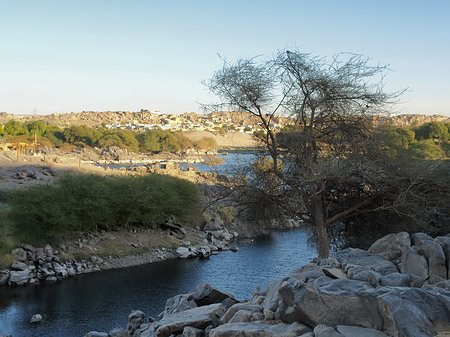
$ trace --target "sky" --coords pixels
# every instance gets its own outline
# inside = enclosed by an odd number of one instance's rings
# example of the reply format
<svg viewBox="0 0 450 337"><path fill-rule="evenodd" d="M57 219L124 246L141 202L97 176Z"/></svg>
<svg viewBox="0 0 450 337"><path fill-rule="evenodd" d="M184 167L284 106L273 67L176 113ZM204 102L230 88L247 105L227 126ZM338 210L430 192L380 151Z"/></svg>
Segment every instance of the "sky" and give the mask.
<svg viewBox="0 0 450 337"><path fill-rule="evenodd" d="M210 103L216 100L202 83L223 66L223 58L230 62L259 55L263 58L269 58L280 50L287 48L326 57L342 52L351 52L370 57L374 64L388 64L390 69L385 79L387 92L408 88L394 112L406 113L450 115L450 1L446 0L315 0L273 0L229 0L223 1L207 0L71 0L0 0L0 111L17 114L43 114L88 111L137 111L144 109L166 113L202 112L198 103Z"/></svg>

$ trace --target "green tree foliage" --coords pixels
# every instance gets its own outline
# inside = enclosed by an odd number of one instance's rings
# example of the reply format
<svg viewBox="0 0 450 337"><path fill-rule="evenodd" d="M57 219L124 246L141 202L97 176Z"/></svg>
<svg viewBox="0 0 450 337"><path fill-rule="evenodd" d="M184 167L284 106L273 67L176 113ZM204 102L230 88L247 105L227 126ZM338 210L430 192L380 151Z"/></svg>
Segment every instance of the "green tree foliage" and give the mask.
<svg viewBox="0 0 450 337"><path fill-rule="evenodd" d="M25 135L26 133L25 129L21 123L13 120L8 122L4 125L4 133L7 135L17 136L18 135Z"/></svg>
<svg viewBox="0 0 450 337"><path fill-rule="evenodd" d="M428 123L424 124L414 129L416 136L417 140L435 140L445 142L449 141L450 137L448 126L441 122L435 121Z"/></svg>
<svg viewBox="0 0 450 337"><path fill-rule="evenodd" d="M138 151L138 142L133 132L128 130L109 130L104 132L102 136L99 138L97 143L99 147L107 148L113 146L117 146L121 148L125 148L130 151L134 152Z"/></svg>
<svg viewBox="0 0 450 337"><path fill-rule="evenodd" d="M177 139L171 132L167 130L163 130L158 128L158 129L149 130L142 134L138 134L138 140L141 150L156 153L164 151L167 152L173 152L180 151L181 147Z"/></svg>
<svg viewBox="0 0 450 337"><path fill-rule="evenodd" d="M88 127L84 125L82 126L72 126L69 128L65 128L63 132L65 141L71 144L78 144L82 145L85 144L89 146L95 145L98 140L101 136L101 133L92 128Z"/></svg>
<svg viewBox="0 0 450 337"><path fill-rule="evenodd" d="M24 123L23 126L26 131L27 131L26 134L32 136L36 135L41 137L44 136L48 127L45 122L41 121L33 121L35 122Z"/></svg>
<svg viewBox="0 0 450 337"><path fill-rule="evenodd" d="M101 229L107 230L138 226L155 228L164 223L171 215L182 221L189 221L195 215L198 210L196 206L199 200L199 193L195 185L187 181L170 176L153 174L145 176L133 177L102 177L94 175L67 174L51 185L37 185L29 189L20 190L10 194L10 201L11 211L8 216L13 222L17 231L23 235L28 242L37 243L54 242L73 232L80 232L93 231Z"/></svg>

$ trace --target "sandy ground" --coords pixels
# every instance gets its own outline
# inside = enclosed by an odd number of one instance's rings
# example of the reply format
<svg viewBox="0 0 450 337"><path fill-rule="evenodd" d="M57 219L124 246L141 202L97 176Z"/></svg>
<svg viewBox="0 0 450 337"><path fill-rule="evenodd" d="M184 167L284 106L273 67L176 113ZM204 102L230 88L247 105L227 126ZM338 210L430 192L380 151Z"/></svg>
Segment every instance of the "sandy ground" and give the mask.
<svg viewBox="0 0 450 337"><path fill-rule="evenodd" d="M227 148L231 148L235 147L239 148L246 147L255 147L256 143L254 137L250 134L238 132L232 132L221 135L208 131L190 131L183 133L188 137L193 140L197 140L204 137L212 137L217 143L218 147Z"/></svg>
<svg viewBox="0 0 450 337"><path fill-rule="evenodd" d="M0 190L21 188L37 184L45 184L50 182L58 175L65 171L76 171L88 173L107 174L111 174L111 170L106 171L102 168L94 165L81 162L76 157L69 155L63 158L57 163L49 158L42 155L21 155L17 161L17 151L10 151L6 152L0 151Z"/></svg>

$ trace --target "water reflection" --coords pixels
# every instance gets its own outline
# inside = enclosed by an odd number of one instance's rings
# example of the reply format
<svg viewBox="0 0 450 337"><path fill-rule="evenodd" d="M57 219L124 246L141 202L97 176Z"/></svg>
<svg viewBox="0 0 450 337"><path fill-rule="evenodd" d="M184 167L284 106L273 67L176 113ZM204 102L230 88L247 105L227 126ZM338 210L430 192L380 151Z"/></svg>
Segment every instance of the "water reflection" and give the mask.
<svg viewBox="0 0 450 337"><path fill-rule="evenodd" d="M249 246L241 247L238 253L227 251L207 259L172 260L136 267L84 275L52 284L43 284L35 286L10 288L0 286L0 333L11 334L15 337L28 336L83 336L86 332L94 330L107 332L115 326L125 327L127 317L131 310L140 309L148 315L155 316L163 310L166 299L180 293L187 292L202 282L207 282L220 289L230 292L240 299L248 298L256 286L263 288L270 282L286 275L293 269L310 261L316 255L307 247L306 234L302 229L296 231L276 233ZM44 321L40 326L32 327L28 321L36 312L42 314Z"/></svg>

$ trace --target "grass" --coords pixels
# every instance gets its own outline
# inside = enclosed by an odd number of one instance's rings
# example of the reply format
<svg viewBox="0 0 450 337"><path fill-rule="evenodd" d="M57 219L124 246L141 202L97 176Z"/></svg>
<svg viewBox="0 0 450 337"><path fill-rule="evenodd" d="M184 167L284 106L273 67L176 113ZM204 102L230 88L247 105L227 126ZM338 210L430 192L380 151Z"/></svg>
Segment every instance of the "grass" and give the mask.
<svg viewBox="0 0 450 337"><path fill-rule="evenodd" d="M199 192L195 185L185 180L165 175L153 174L142 176L108 177L86 174L72 173L60 177L53 185L38 185L11 193L9 200L10 210L6 216L8 222L14 226L15 232L19 233L23 242L34 244L56 243L62 239L73 236L76 232L80 233L101 230L117 230L135 227L156 228L167 221L169 217L173 216L181 222L188 223L199 217Z"/></svg>

